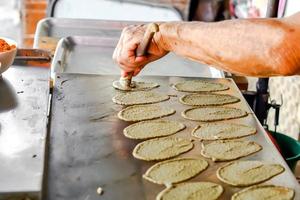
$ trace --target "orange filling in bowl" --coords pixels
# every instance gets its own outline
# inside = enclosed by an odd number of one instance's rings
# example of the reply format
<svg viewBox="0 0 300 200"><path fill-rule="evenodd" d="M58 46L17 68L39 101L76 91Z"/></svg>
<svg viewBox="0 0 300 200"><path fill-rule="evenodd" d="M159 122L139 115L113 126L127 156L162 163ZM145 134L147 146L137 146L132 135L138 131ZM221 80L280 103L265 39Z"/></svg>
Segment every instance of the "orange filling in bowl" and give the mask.
<svg viewBox="0 0 300 200"><path fill-rule="evenodd" d="M14 45L9 45L5 40L1 39L0 40L0 52L10 51L11 50L15 48L17 47Z"/></svg>

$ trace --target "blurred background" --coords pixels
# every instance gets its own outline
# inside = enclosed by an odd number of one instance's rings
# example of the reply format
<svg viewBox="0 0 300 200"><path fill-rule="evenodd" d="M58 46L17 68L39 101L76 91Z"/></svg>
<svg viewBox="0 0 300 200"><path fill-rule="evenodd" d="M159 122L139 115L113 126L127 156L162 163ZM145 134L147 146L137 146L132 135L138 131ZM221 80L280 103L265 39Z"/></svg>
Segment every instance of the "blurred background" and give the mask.
<svg viewBox="0 0 300 200"><path fill-rule="evenodd" d="M20 43L21 33L21 23L20 0L0 0L0 35L4 37L8 37L16 40Z"/></svg>

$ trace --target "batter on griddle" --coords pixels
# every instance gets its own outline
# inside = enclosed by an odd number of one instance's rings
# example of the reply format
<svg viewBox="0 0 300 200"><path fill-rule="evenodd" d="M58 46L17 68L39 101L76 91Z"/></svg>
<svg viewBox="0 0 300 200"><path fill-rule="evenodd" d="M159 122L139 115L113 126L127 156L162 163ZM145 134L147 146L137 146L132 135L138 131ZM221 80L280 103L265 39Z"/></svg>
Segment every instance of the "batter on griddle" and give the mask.
<svg viewBox="0 0 300 200"><path fill-rule="evenodd" d="M283 166L279 164L268 163L260 161L252 160L249 160L245 161L235 161L227 164L221 167L217 170L217 176L221 181L234 186L249 186L260 183L264 182L281 173L285 170Z"/></svg>
<svg viewBox="0 0 300 200"><path fill-rule="evenodd" d="M230 104L239 102L241 100L238 98L230 95L224 94L196 94L192 93L194 94L188 94L181 97L179 101L183 104L185 105L194 106L216 106Z"/></svg>
<svg viewBox="0 0 300 200"><path fill-rule="evenodd" d="M148 139L157 137L168 136L176 133L184 129L185 125L179 122L167 120L150 120L148 121L144 121L132 124L124 129L123 132L126 137L133 139Z"/></svg>
<svg viewBox="0 0 300 200"><path fill-rule="evenodd" d="M216 200L220 197L224 190L222 186L211 182L190 182L186 183L183 183L175 185L169 188L164 189L163 191L159 193L156 199L157 200Z"/></svg>
<svg viewBox="0 0 300 200"><path fill-rule="evenodd" d="M185 92L211 92L228 90L229 88L229 87L223 84L200 80L188 80L190 81L186 81L174 84L173 86L175 90Z"/></svg>
<svg viewBox="0 0 300 200"><path fill-rule="evenodd" d="M262 148L259 144L251 141L239 140L218 140L207 144L202 144L202 148L201 153L204 157L210 158L214 161L226 161L233 160L253 154L263 149Z"/></svg>
<svg viewBox="0 0 300 200"><path fill-rule="evenodd" d="M174 157L190 150L193 148L193 144L191 140L182 138L174 137L164 137L162 138L158 138L147 140L138 144L137 145L134 149L133 152L133 156L138 159L149 161L160 160L162 160Z"/></svg>
<svg viewBox="0 0 300 200"><path fill-rule="evenodd" d="M230 139L235 139L252 135L256 133L256 129L252 127L240 124L230 123L223 123L219 122L217 123L209 123L198 125L192 132L192 136L193 136L201 140L211 140Z"/></svg>
<svg viewBox="0 0 300 200"><path fill-rule="evenodd" d="M182 157L184 158L178 158L164 161L157 163L148 169L144 175L142 176L146 179L154 183L158 184L162 184L169 185L175 183L181 182L189 179L197 175L203 171L208 167L208 163L204 159L198 158Z"/></svg>
<svg viewBox="0 0 300 200"><path fill-rule="evenodd" d="M136 122L141 121L155 119L160 118L174 114L176 111L173 109L166 107L162 107L158 105L133 105L135 106L130 106L120 111L118 114L119 119L126 121Z"/></svg>
<svg viewBox="0 0 300 200"><path fill-rule="evenodd" d="M149 90L153 89L160 86L159 85L159 84L151 82L142 82L132 81L132 87L124 87L124 85L123 85L118 81L114 81L112 85L113 85L114 88L119 90L126 91L134 91L145 90Z"/></svg>

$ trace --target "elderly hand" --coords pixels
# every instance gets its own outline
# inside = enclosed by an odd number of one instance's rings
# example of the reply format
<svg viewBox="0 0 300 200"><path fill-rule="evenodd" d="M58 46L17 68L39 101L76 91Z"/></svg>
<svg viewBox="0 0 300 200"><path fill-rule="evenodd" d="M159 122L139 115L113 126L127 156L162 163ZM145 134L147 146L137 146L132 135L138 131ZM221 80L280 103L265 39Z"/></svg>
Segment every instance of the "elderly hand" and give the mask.
<svg viewBox="0 0 300 200"><path fill-rule="evenodd" d="M154 37L149 45L147 54L144 56L136 56L136 50L138 46L142 40L146 30L147 26L145 25L133 25L124 28L118 43L115 49L113 54L113 58L117 63L120 67L122 71L121 75L124 77L128 73L133 73L134 76L138 74L145 65L162 57L168 53L167 51L162 48L161 42L162 40L160 32L155 33Z"/></svg>

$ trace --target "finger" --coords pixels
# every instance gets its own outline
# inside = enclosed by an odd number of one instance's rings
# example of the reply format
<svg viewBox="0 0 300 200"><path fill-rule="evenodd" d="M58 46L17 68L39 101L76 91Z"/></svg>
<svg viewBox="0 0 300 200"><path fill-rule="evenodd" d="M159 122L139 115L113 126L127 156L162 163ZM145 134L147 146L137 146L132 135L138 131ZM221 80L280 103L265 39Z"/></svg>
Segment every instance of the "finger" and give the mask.
<svg viewBox="0 0 300 200"><path fill-rule="evenodd" d="M136 68L134 72L133 71L133 76L136 76L140 73L141 69L140 68Z"/></svg>
<svg viewBox="0 0 300 200"><path fill-rule="evenodd" d="M133 46L128 47L127 51L124 56L125 56L125 59L127 57L129 63L134 63L136 58L135 52L138 46L138 44L134 43L136 44L131 45Z"/></svg>
<svg viewBox="0 0 300 200"><path fill-rule="evenodd" d="M138 75L146 65L143 65L139 67L134 70L133 75L134 76Z"/></svg>
<svg viewBox="0 0 300 200"><path fill-rule="evenodd" d="M135 52L139 44L138 42L132 41L131 40L131 44L128 44L127 42L127 52L131 54L133 53L135 56Z"/></svg>
<svg viewBox="0 0 300 200"><path fill-rule="evenodd" d="M126 61L123 61L119 62L119 66L125 71L134 71L139 68L140 70L143 69L146 64L154 60L156 60L155 56L143 56L139 57L136 57L136 58L138 62L131 63Z"/></svg>
<svg viewBox="0 0 300 200"><path fill-rule="evenodd" d="M136 67L139 66L143 65L145 63L149 60L147 56L140 56L136 57L135 55L125 56L127 55L122 55L121 59L120 59L123 65L124 64L130 66Z"/></svg>
<svg viewBox="0 0 300 200"><path fill-rule="evenodd" d="M122 70L121 73L122 78L123 77L127 77L128 76L128 72Z"/></svg>
<svg viewBox="0 0 300 200"><path fill-rule="evenodd" d="M136 66L134 67L121 64L118 66L120 67L122 71L128 72L132 72L136 69L138 68Z"/></svg>
<svg viewBox="0 0 300 200"><path fill-rule="evenodd" d="M121 71L121 77L125 77L126 76L126 72L122 70Z"/></svg>
<svg viewBox="0 0 300 200"><path fill-rule="evenodd" d="M146 62L148 58L146 57L148 56L137 56L139 57L135 57L135 62L138 63L142 63Z"/></svg>
<svg viewBox="0 0 300 200"><path fill-rule="evenodd" d="M130 43L132 44L127 44L125 52L122 53L121 58L125 62L129 64L129 63L134 64L136 59L136 57L135 53L138 46L138 43Z"/></svg>

